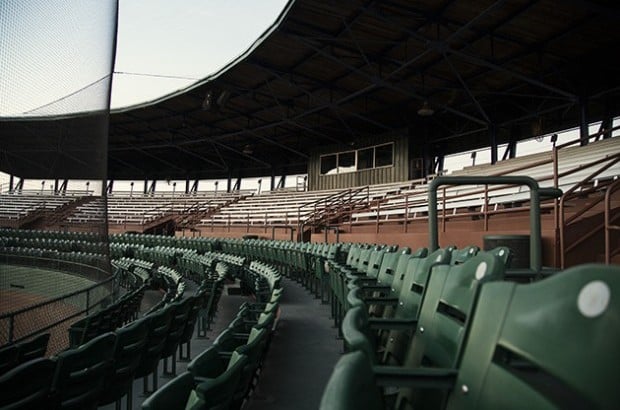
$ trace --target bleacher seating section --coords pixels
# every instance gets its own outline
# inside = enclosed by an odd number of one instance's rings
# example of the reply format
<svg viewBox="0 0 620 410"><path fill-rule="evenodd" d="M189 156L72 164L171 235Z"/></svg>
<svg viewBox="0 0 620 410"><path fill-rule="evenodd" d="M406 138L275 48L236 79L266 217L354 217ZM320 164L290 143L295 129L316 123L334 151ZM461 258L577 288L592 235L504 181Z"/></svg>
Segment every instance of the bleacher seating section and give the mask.
<svg viewBox="0 0 620 410"><path fill-rule="evenodd" d="M521 286L502 278L510 266L510 250L502 247L485 252L475 247L425 250L363 244L315 243L242 239L168 238L145 235L111 235L115 270L123 278L129 291L112 304L72 325L72 348L49 359L41 359L45 335L28 343L36 353L21 355L22 347L14 344L0 350L4 370L0 386L14 386L35 368L41 371L37 381L13 392L5 403L55 397L45 405L60 408L115 402L131 392L132 380L157 373L160 360L174 379L161 388L152 382L152 393L142 406L146 409L170 408L171 403L188 403L199 408L237 408L251 395L278 322L279 303L282 293L281 274L292 278L333 306L334 320L341 328L346 351L325 390L322 409L351 408L362 402L365 408L444 408L478 408L516 405L515 395L500 384L502 380L526 399L550 407L567 404L559 391L568 387L576 404L608 406L620 399L608 380L618 380L615 344L619 338L610 321L618 320L618 308L615 302L617 267L585 265ZM220 333L211 347L192 358L187 371L175 376L174 359L170 370L167 361L188 342L197 326L204 336L214 314L225 278L237 278L246 292L255 295L254 302L243 304L227 329ZM157 286L166 290L161 302L139 318L136 307L146 287ZM70 381L75 367L87 365L98 369L96 381L92 374L83 375L85 382ZM581 360L578 350L594 341L587 334L606 334L597 340L596 352ZM573 323L579 323L579 343L564 340ZM194 293L179 292L180 284L190 281L198 285ZM532 315L531 308L542 316L531 325L518 318ZM551 325L561 313L551 302L559 302L568 318ZM481 368L495 373L498 381L484 379ZM53 379L45 389L39 382L49 373ZM586 378L579 375L578 369L592 369ZM134 355L121 346L134 346ZM20 230L10 237L26 236ZM552 339L541 336L550 331ZM489 346L483 353L480 346Z"/></svg>
<svg viewBox="0 0 620 410"><path fill-rule="evenodd" d="M533 274L514 282L510 248L482 250L475 246L409 249L377 244L317 243L254 239L181 238L152 235L116 234L109 237L109 253L117 282L126 290L108 304L75 321L69 330L70 348L48 359L43 359L48 335L0 348L0 391L10 390L11 394L0 396L0 409L23 402L25 407L86 408L132 397L133 380L142 378L147 397L143 409L194 408L240 408L254 391L278 324L283 275L295 281L330 305L334 325L339 329L345 351L326 386L320 409L505 408L614 408L620 401L618 388L620 354L618 266L583 265L546 275ZM310 193L274 193L232 198L200 222L204 225L269 225L305 223L313 203L327 200L343 191L325 191ZM84 261L106 255L106 242L94 234L4 229L0 231L0 252ZM426 186L415 186L410 182L355 191L368 199L369 209L351 214L357 223L368 223L380 210L386 219L428 211ZM193 334L205 338L213 322L226 280L238 281L244 294L252 295L209 348L191 358L190 343ZM563 150L559 186L569 187L589 172L577 164L617 155L618 137L590 145L585 158L583 147ZM525 167L543 186L551 186L548 166L535 156L494 165L494 174ZM485 201L478 188L447 187L445 197L451 209L478 207ZM490 206L525 200L518 188L504 187L490 192ZM139 315L140 302L147 288L161 291L161 300ZM152 209L166 209L150 200L140 205L135 221L145 222ZM610 180L619 176L618 163L611 164L598 178ZM171 381L159 389L157 383L160 360ZM190 361L187 371L176 374L176 353ZM462 176L480 172L482 166L458 172ZM119 204L119 214L127 211Z"/></svg>
<svg viewBox="0 0 620 410"><path fill-rule="evenodd" d="M209 192L197 194L134 194L128 195L127 193L113 194L107 196L107 215L109 224L118 225L127 224L144 225L167 216L198 214L207 214L217 210L225 205L249 194L248 192L221 193ZM74 213L66 221L74 224L85 224L103 221L104 213L103 199L99 198L79 205Z"/></svg>
<svg viewBox="0 0 620 410"><path fill-rule="evenodd" d="M354 226L426 218L428 185L426 179L400 182L347 189L300 192L290 190L270 191L259 194L251 191L221 192L203 192L190 194L154 193L149 194L120 192L107 196L107 210L108 224L113 227L123 227L129 230L144 229L171 220L181 227L206 229L240 227L297 227L331 212L340 205ZM19 193L0 193L0 225L15 227L15 221L39 211L52 212L76 202L74 209L67 209L66 219L59 223L73 225L103 223L104 201L99 197L59 194L55 195L31 192ZM620 150L620 138L609 138L582 146L572 146L558 150L557 187L565 191L581 181L596 170L601 170L591 183L596 186L617 179L620 174L620 164L618 157ZM517 207L529 198L527 188L516 186L494 187L485 194L483 186L458 186L441 189L440 202L448 214L492 212ZM541 188L554 186L554 168L550 152L504 160L492 165L484 164L468 167L448 174L454 176L493 175L528 175L537 180Z"/></svg>

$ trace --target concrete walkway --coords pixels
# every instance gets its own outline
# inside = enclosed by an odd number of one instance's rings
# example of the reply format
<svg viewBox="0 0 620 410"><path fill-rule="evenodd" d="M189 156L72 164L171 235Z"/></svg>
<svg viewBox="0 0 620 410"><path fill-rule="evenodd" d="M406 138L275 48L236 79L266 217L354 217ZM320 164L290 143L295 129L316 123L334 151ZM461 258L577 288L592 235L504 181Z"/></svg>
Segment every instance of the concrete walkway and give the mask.
<svg viewBox="0 0 620 410"><path fill-rule="evenodd" d="M257 389L243 409L254 410L291 410L317 409L326 383L342 351L342 343L336 339L337 333L329 316L329 305L323 305L299 284L284 277L282 284L284 292L281 302L281 317L259 380Z"/></svg>

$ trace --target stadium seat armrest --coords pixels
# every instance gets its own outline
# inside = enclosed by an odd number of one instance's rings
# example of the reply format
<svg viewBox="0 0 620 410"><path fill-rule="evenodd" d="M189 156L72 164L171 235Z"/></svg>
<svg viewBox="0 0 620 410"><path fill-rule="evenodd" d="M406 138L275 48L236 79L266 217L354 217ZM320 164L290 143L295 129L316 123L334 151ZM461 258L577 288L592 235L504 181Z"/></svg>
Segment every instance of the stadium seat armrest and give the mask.
<svg viewBox="0 0 620 410"><path fill-rule="evenodd" d="M373 369L377 384L381 386L404 387L447 390L453 388L457 377L458 372L456 369L438 368L418 368L414 369L395 366L374 366Z"/></svg>
<svg viewBox="0 0 620 410"><path fill-rule="evenodd" d="M383 305L396 305L398 302L398 298L394 298L374 297L362 297L362 298L366 304Z"/></svg>
<svg viewBox="0 0 620 410"><path fill-rule="evenodd" d="M384 291L382 290L388 291L392 288L391 287L387 285L382 285L374 283L372 284L363 284L361 287L363 291Z"/></svg>
<svg viewBox="0 0 620 410"><path fill-rule="evenodd" d="M376 330L384 329L389 330L406 330L414 328L417 324L417 319L396 319L374 318L369 318L368 322L371 329Z"/></svg>

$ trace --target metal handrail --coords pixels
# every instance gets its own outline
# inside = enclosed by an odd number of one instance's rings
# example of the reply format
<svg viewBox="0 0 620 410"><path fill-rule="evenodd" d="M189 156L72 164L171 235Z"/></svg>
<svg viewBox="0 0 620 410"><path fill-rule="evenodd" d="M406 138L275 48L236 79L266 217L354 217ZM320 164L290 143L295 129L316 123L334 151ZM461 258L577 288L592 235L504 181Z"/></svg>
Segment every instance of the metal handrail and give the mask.
<svg viewBox="0 0 620 410"><path fill-rule="evenodd" d="M437 189L443 185L524 185L529 187L530 191L530 271L533 273L539 273L542 269L542 242L541 233L540 200L542 196L551 198L561 196L561 191L555 188L540 188L537 181L530 177L522 176L483 176L479 177L473 176L466 176L448 177L443 176L435 178L429 185L428 196L429 232L429 250L433 251L439 248L438 232Z"/></svg>
<svg viewBox="0 0 620 410"><path fill-rule="evenodd" d="M92 303L90 296L91 292L96 289L109 286L111 282L113 285L110 295L114 293L114 283L117 278L117 274L110 275L103 270L93 266L63 260L59 260L47 258L34 258L17 255L1 254L5 257L15 257L33 259L41 259L51 261L55 261L62 264L73 265L77 265L98 271L106 277L103 281L95 283L85 288L70 292L57 297L34 304L15 311L0 314L0 322L8 320L7 338L9 343L18 342L29 338L34 335L50 329L70 319L89 312L93 307L99 305L106 299L105 297L94 303ZM20 337L15 339L14 334L15 318L27 312L60 302L74 297L81 294L86 294L86 305L83 309L68 316L59 319L54 322ZM67 274L73 274L73 272L67 272Z"/></svg>
<svg viewBox="0 0 620 410"><path fill-rule="evenodd" d="M611 225L611 197L614 192L620 189L620 180L617 180L608 187L605 196L605 212L604 217L605 239L605 264L611 264L611 230L620 230L620 226L616 225Z"/></svg>
<svg viewBox="0 0 620 410"><path fill-rule="evenodd" d="M305 208L310 208L309 212L303 215L309 217L306 219L315 221L319 219L318 215L323 214L328 210L335 206L338 208L349 206L350 209L354 205L365 202L369 204L369 186L362 186L354 189L347 189L309 203L303 204L298 207L298 221L301 221L302 209ZM354 196L363 191L366 191L366 196L363 198L358 198L358 200L354 202Z"/></svg>
<svg viewBox="0 0 620 410"><path fill-rule="evenodd" d="M589 210L602 201L601 197L573 214L567 221L565 218L565 205L568 200L576 196L575 193L579 188L591 183L593 179L607 169L620 161L620 154L615 154L606 158L607 163L590 174L577 183L563 194L559 202L559 229L560 267L565 269L565 263L567 248L565 241L565 234L567 226L575 221ZM597 165L606 161L598 160L587 164L583 164L579 169L583 169Z"/></svg>

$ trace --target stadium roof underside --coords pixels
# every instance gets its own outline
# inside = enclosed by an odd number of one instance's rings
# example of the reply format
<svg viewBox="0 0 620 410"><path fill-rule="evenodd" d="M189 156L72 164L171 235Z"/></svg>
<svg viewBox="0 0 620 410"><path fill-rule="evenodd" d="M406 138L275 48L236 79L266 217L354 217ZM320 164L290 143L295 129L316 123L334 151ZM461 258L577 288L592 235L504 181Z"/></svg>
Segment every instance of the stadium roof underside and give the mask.
<svg viewBox="0 0 620 410"><path fill-rule="evenodd" d="M585 0L482 1L478 0L418 1L337 1L299 0L289 2L279 19L247 52L212 76L184 91L156 102L112 112L109 134L109 176L116 179L151 178L214 178L306 172L309 154L318 146L336 144L345 149L377 135L407 135L415 146L424 146L433 156L523 139L619 115L620 71L615 63L620 42L620 13L615 7ZM425 117L417 113L425 103L435 112ZM197 39L195 52L203 52Z"/></svg>

